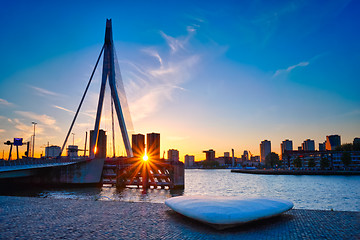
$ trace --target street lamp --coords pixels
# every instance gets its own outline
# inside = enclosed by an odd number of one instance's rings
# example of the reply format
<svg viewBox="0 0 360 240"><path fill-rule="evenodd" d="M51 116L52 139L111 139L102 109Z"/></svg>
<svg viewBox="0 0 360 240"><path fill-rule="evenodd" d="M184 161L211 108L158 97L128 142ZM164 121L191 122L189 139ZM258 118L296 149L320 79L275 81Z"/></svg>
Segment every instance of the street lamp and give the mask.
<svg viewBox="0 0 360 240"><path fill-rule="evenodd" d="M33 142L32 157L33 159L34 157L34 153L35 139L35 126L37 123L33 121L32 123L34 126Z"/></svg>
<svg viewBox="0 0 360 240"><path fill-rule="evenodd" d="M74 144L74 137L75 133L72 133L73 137L73 146Z"/></svg>

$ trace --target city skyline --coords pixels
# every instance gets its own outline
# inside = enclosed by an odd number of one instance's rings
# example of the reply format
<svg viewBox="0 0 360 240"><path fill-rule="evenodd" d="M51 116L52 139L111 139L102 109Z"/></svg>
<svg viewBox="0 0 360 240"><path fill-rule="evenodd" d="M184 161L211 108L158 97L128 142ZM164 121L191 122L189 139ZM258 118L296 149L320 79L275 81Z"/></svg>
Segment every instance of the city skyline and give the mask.
<svg viewBox="0 0 360 240"><path fill-rule="evenodd" d="M115 44L134 126L133 132L157 132L161 134L161 153L170 149L179 149L181 161L186 154L195 155L196 160L203 158L203 149L214 149L218 152L230 152L232 148L239 154L245 149L259 156L259 143L266 138L272 142L272 151L280 153L280 143L285 139L292 139L295 148L308 138L315 140L315 144L326 141L326 135L339 134L343 143L352 142L353 138L360 136L360 103L358 75L360 53L358 43L360 39L358 10L359 3L352 1L329 1L325 3L306 1L301 3L285 1L276 4L243 2L239 5L228 0L220 4L199 2L189 8L186 1L181 4L172 4L165 2L157 6L144 2L140 9L133 3L112 3L106 6L100 3L92 2L87 4L87 12L93 12L92 16L82 13L82 3L61 2L55 9L53 3L34 4L20 1L17 3L2 3L0 18L4 37L0 40L2 72L0 78L0 150L8 151L8 146L2 143L15 137L21 137L28 141L33 132L31 121L37 121L35 153L37 157L48 143L61 146L102 45L106 18L112 18ZM98 70L74 131L76 144L82 147L86 131L90 131L93 127L101 76ZM110 131L109 109L104 109L102 128ZM122 146L117 149L118 155L125 151L118 131L116 142Z"/></svg>

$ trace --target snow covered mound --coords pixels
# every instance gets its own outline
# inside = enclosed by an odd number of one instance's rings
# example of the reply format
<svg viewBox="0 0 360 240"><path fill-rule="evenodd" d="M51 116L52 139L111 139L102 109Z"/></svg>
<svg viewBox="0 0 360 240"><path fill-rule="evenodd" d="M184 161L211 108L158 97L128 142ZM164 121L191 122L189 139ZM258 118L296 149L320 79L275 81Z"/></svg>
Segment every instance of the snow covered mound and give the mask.
<svg viewBox="0 0 360 240"><path fill-rule="evenodd" d="M237 197L221 197L199 196L180 196L167 199L165 202L166 205L175 211L183 215L205 223L209 224L218 229L226 228L256 220L272 217L292 209L293 203L289 201L278 199L257 198L249 199L244 199Z"/></svg>

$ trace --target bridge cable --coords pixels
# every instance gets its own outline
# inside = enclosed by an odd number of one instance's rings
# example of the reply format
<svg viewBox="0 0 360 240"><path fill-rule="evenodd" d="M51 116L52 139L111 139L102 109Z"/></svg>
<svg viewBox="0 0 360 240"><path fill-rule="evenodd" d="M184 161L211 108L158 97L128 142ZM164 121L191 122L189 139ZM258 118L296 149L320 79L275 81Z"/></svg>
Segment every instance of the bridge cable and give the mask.
<svg viewBox="0 0 360 240"><path fill-rule="evenodd" d="M111 108L112 124L112 131L113 147L113 158L115 158L115 136L114 121L114 112L113 101L114 101L112 97L111 100Z"/></svg>
<svg viewBox="0 0 360 240"><path fill-rule="evenodd" d="M79 105L73 120L71 124L70 128L68 132L58 157L60 157L62 153L67 142L69 136L72 130L73 126L75 122L81 107L87 92L91 82L94 74L98 65L99 61L104 50L105 45L103 45L103 46L100 53L94 68L88 83L86 88Z"/></svg>

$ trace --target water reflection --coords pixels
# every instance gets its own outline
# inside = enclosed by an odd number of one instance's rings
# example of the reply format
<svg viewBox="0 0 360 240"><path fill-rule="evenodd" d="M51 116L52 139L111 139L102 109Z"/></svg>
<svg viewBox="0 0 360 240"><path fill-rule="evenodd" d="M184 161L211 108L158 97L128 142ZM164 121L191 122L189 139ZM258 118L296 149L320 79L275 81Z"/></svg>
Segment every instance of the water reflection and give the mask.
<svg viewBox="0 0 360 240"><path fill-rule="evenodd" d="M351 211L360 211L360 176L286 176L264 175L252 175L248 174L232 173L228 170L198 170L194 169L185 171L185 190L149 189L146 194L142 194L142 189L136 189L108 187L96 188L97 187L83 188L41 189L37 188L13 189L8 189L0 193L0 195L28 196L35 197L66 199L76 199L108 201L148 202L163 203L166 199L174 196L187 195L230 196L240 196L245 198L254 197L269 197L286 199L294 202L295 208L302 209L315 209Z"/></svg>

